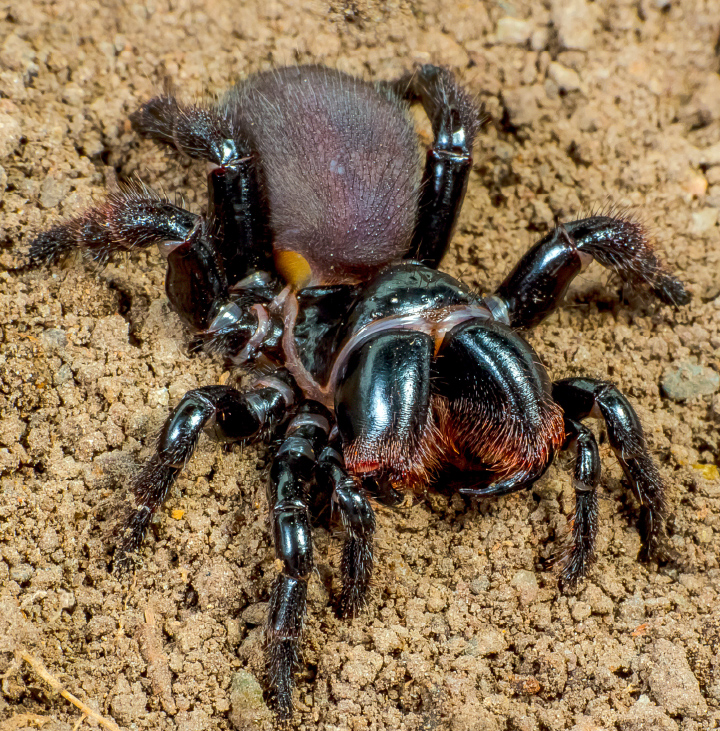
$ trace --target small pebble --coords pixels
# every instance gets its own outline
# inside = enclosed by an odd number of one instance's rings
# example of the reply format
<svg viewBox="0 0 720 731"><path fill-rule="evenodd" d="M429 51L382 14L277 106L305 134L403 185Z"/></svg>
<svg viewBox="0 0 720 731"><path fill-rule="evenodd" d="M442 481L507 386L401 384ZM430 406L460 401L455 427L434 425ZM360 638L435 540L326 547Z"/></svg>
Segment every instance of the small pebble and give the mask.
<svg viewBox="0 0 720 731"><path fill-rule="evenodd" d="M511 45L522 45L529 41L533 31L533 27L529 21L524 20L508 16L501 18L498 22L496 36L496 40L500 43Z"/></svg>
<svg viewBox="0 0 720 731"><path fill-rule="evenodd" d="M707 207L691 214L692 223L691 224L691 233L700 234L710 230L715 227L718 221L718 209L713 207Z"/></svg>
<svg viewBox="0 0 720 731"><path fill-rule="evenodd" d="M51 173L45 179L41 187L39 201L41 206L46 209L51 209L58 205L67 195L69 191L69 181L57 174Z"/></svg>
<svg viewBox="0 0 720 731"><path fill-rule="evenodd" d="M489 655L500 653L507 648L508 644L502 632L494 627L487 627L478 631L478 634L472 639L476 640L476 645L471 648L472 652L465 651L469 654L483 657Z"/></svg>
<svg viewBox="0 0 720 731"><path fill-rule="evenodd" d="M558 39L563 49L588 50L592 45L596 21L593 9L586 0L552 0L552 20L558 34Z"/></svg>
<svg viewBox="0 0 720 731"><path fill-rule="evenodd" d="M519 570L513 577L510 583L517 590L521 604L527 605L533 602L537 597L539 589L537 579L533 572L526 570Z"/></svg>
<svg viewBox="0 0 720 731"><path fill-rule="evenodd" d="M15 566L10 569L10 579L21 584L30 580L34 573L34 568L28 564L22 563Z"/></svg>
<svg viewBox="0 0 720 731"><path fill-rule="evenodd" d="M0 159L5 158L12 154L19 145L22 134L20 125L16 118L4 113L0 113Z"/></svg>
<svg viewBox="0 0 720 731"><path fill-rule="evenodd" d="M47 349L53 351L63 349L68 343L68 339L64 330L57 328L49 328L41 333L41 342Z"/></svg>
<svg viewBox="0 0 720 731"><path fill-rule="evenodd" d="M661 381L661 386L665 394L674 401L683 401L697 396L713 394L720 389L720 374L708 367L684 361L666 370Z"/></svg>
<svg viewBox="0 0 720 731"><path fill-rule="evenodd" d="M655 731L677 731L678 727L676 722L669 717L664 711L651 702L646 695L641 695L637 702L618 718L618 730L623 731L647 731L651 729Z"/></svg>
<svg viewBox="0 0 720 731"><path fill-rule="evenodd" d="M267 619L268 603L266 602L261 602L248 606L242 613L242 618L245 623L249 625L263 625Z"/></svg>
<svg viewBox="0 0 720 731"><path fill-rule="evenodd" d="M591 613L591 607L587 602L578 601L574 606L571 611L572 616L575 621L580 622L590 617Z"/></svg>
<svg viewBox="0 0 720 731"><path fill-rule="evenodd" d="M690 195L698 197L705 195L708 188L708 179L701 174L692 174L683 182L682 186L683 190Z"/></svg>
<svg viewBox="0 0 720 731"><path fill-rule="evenodd" d="M659 639L653 646L651 653L651 664L648 680L651 691L658 705L672 716L681 716L702 717L707 711L707 704L700 691L699 684L690 667L684 650L666 639Z"/></svg>
<svg viewBox="0 0 720 731"><path fill-rule="evenodd" d="M581 85L580 77L576 71L557 62L551 62L548 68L548 76L558 87L562 91L573 91L579 89Z"/></svg>
<svg viewBox="0 0 720 731"><path fill-rule="evenodd" d="M256 678L249 672L241 670L233 674L229 693L231 710L229 716L229 720L237 731L253 731L261 727L261 722L270 718L271 714L263 699L262 689Z"/></svg>

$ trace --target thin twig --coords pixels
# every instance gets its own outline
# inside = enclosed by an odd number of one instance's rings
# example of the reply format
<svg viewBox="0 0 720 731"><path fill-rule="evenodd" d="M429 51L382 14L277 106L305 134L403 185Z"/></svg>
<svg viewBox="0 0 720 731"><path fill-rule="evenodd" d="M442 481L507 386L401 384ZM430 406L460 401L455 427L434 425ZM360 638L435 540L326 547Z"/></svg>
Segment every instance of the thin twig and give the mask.
<svg viewBox="0 0 720 731"><path fill-rule="evenodd" d="M27 662L40 677L44 680L58 693L63 697L82 711L87 717L91 718L110 731L120 731L120 727L111 719L107 719L102 716L69 692L62 685L44 666L41 662L25 651L20 651L21 658Z"/></svg>

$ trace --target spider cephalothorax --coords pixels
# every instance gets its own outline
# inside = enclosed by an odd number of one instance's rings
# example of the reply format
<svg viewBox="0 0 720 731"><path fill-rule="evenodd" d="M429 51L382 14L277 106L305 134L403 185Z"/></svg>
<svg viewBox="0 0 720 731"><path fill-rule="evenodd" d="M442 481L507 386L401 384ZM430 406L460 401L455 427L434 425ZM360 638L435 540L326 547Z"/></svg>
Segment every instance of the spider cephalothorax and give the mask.
<svg viewBox="0 0 720 731"><path fill-rule="evenodd" d="M147 102L131 118L138 133L209 163L207 213L194 215L141 188L129 187L79 217L40 234L30 247L32 260L49 262L77 246L102 263L115 252L157 244L167 260L166 291L173 309L206 348L258 373L249 391L213 385L187 393L167 420L154 452L134 482L135 510L127 521L113 561L118 572L128 567L154 513L189 458L204 427L223 440L242 441L269 435L279 437L267 488L276 555L283 567L272 589L266 633L269 683L279 715L291 715L293 681L313 561L308 498L314 490L327 491L347 531L342 560L341 615L353 615L364 605L373 567L374 503L396 504L404 491L461 474L460 492L478 496L500 495L528 488L542 476L560 449L575 451L573 483L576 495L571 543L561 566L561 582L572 585L585 575L594 557L600 465L597 443L581 420L588 416L606 420L609 441L642 508L641 529L647 550L656 551L664 532L665 492L633 407L612 384L581 377L552 382L531 346L516 331L536 325L559 305L572 279L593 259L618 273L626 282L652 290L666 303L683 304L689 299L681 283L662 269L640 225L626 216L600 215L559 226L530 249L495 292L483 298L436 269L448 245L465 192L480 112L447 70L426 65L390 84L375 85L317 65L258 73L235 87L215 105L190 106L164 95ZM434 139L424 164L408 107L419 100L431 121Z"/></svg>

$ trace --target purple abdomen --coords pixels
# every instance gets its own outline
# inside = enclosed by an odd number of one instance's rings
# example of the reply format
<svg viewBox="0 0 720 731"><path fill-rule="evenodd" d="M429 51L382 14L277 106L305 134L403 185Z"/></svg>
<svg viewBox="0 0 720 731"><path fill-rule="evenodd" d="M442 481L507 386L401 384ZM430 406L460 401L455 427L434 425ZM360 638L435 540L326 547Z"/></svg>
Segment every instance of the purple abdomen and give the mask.
<svg viewBox="0 0 720 731"><path fill-rule="evenodd" d="M248 137L257 154L269 204L276 256L282 258L282 252L295 252L309 264L308 278L300 284L330 284L367 279L386 265L402 258L409 248L416 220L422 162L417 135L406 104L374 86L338 71L315 66L285 68L252 76L228 92L221 105L232 120L237 136Z"/></svg>

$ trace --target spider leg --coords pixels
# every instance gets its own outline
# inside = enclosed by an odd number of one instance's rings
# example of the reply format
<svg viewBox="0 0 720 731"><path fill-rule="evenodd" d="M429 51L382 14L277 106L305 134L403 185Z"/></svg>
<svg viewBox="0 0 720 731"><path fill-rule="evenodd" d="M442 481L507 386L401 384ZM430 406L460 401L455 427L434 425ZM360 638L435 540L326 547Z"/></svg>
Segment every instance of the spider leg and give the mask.
<svg viewBox="0 0 720 731"><path fill-rule="evenodd" d="M437 268L448 247L465 194L472 161L472 151L474 138L480 124L480 112L470 97L457 83L449 70L431 65L423 65L392 83L390 88L401 98L420 101L432 125L434 141L428 152L423 176L418 219L410 249L405 258L415 259L432 268Z"/></svg>
<svg viewBox="0 0 720 731"><path fill-rule="evenodd" d="M208 173L208 217L210 221L213 241L223 260L227 280L231 287L254 270L274 271L267 205L261 192L254 156L247 155L230 163L215 168Z"/></svg>
<svg viewBox="0 0 720 731"><path fill-rule="evenodd" d="M317 462L317 455L324 446L329 428L326 409L315 402L306 402L288 424L285 435L271 466L267 497L270 508L274 537L275 555L283 564L282 572L275 581L270 599L266 629L266 664L269 684L275 693L274 701L280 718L289 718L292 714L293 673L298 659L307 600L307 582L314 566L312 539L306 489Z"/></svg>
<svg viewBox="0 0 720 731"><path fill-rule="evenodd" d="M240 353L248 342L268 325L266 315L252 309L252 304L267 303L272 296L268 285L264 289L240 288L230 289L222 256L216 247L217 220L196 215L174 205L144 187L130 186L118 193L110 195L103 204L90 209L80 216L58 225L40 234L31 245L29 255L35 263L51 263L75 247L87 251L99 264L104 264L113 253L157 244L167 259L166 292L172 308L188 327L208 342L211 350L220 351L231 357Z"/></svg>
<svg viewBox="0 0 720 731"><path fill-rule="evenodd" d="M133 486L135 509L124 525L121 539L114 554L113 571L117 574L122 574L133 565L131 554L138 550L153 515L166 499L168 491L191 456L203 429L211 426L217 438L226 441L239 441L256 438L264 432L272 429L282 422L295 397L289 382L281 371L260 381L250 391L243 393L227 386L210 386L188 392L168 418L159 435L155 452L148 460L135 480Z"/></svg>
<svg viewBox="0 0 720 731"><path fill-rule="evenodd" d="M103 203L86 211L81 215L40 233L32 243L28 253L34 263L52 264L75 247L87 252L99 264L104 265L113 253L141 248L170 241L180 242L185 240L197 226L200 217L171 203L144 186L130 185L116 193L110 194Z"/></svg>
<svg viewBox="0 0 720 731"><path fill-rule="evenodd" d="M147 102L130 117L133 127L139 134L160 144L167 145L192 158L209 162L212 166L208 174L208 207L209 233L215 249L222 258L224 271L230 287L254 270L273 270L272 251L267 208L261 189L255 156L250 146L235 128L230 118L220 108L183 104L171 95L162 95Z"/></svg>
<svg viewBox="0 0 720 731"><path fill-rule="evenodd" d="M572 280L593 260L614 271L624 280L634 286L650 288L663 303L680 305L689 303L689 295L680 281L666 271L656 256L642 227L637 222L625 217L596 216L559 225L527 252L486 303L497 310L501 318L514 327L530 328L536 325L559 306Z"/></svg>
<svg viewBox="0 0 720 731"><path fill-rule="evenodd" d="M174 96L166 93L151 99L129 116L133 127L137 133L162 145L166 145L191 158L211 162L217 165L223 165L243 157L246 151L237 149L232 122L226 115L209 106L182 103Z"/></svg>
<svg viewBox="0 0 720 731"><path fill-rule="evenodd" d="M562 561L560 580L562 585L573 587L586 576L594 561L598 526L598 505L597 486L599 481L601 465L598 447L592 432L580 423L566 417L565 422L566 439L563 448L575 452L575 459L572 482L575 492L575 507L572 525L572 534L571 543Z"/></svg>
<svg viewBox="0 0 720 731"><path fill-rule="evenodd" d="M650 556L661 552L661 542L665 534L665 522L667 510L665 488L656 465L649 454L642 426L636 413L625 396L612 383L586 378L569 378L553 383L553 399L561 406L568 417L579 420L587 417L604 419L610 444L626 476L635 495L642 507L639 529L645 546L645 554Z"/></svg>
<svg viewBox="0 0 720 731"><path fill-rule="evenodd" d="M338 507L342 523L346 533L341 565L343 586L338 603L338 612L341 617L355 617L365 605L374 565L373 546L373 538L376 526L375 514L368 500L362 492L359 482L346 471L343 456L331 446L327 446L321 453L317 471L329 484L332 490L332 501Z"/></svg>

